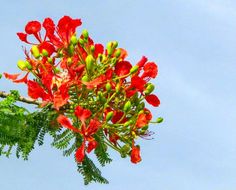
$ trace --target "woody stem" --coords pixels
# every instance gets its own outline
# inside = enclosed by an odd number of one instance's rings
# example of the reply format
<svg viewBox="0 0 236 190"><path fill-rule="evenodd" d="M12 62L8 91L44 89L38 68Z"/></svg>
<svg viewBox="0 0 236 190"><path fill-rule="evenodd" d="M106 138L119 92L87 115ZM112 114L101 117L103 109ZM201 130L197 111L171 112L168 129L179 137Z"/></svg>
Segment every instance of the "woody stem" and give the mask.
<svg viewBox="0 0 236 190"><path fill-rule="evenodd" d="M20 97L16 100L18 101L30 104L39 105L42 103L40 102L30 98L26 98L22 96L18 96ZM1 98L5 98L11 94L9 93L7 93L3 91L0 91L0 96Z"/></svg>

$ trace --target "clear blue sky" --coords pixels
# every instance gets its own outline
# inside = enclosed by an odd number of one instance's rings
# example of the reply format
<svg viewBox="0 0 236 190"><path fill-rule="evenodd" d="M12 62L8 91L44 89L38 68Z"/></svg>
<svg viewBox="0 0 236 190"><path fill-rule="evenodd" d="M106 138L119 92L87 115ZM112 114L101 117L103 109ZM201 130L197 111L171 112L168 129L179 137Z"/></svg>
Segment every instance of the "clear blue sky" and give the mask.
<svg viewBox="0 0 236 190"><path fill-rule="evenodd" d="M19 1L2 1L0 8L0 47L1 63L0 72L7 71L13 73L17 71L16 64L17 60L24 58L21 49L22 43L16 38L16 32L23 31L26 22L30 20L42 20L48 16L57 20L64 15L69 15L75 18L82 18L83 22L82 28L87 28L96 42L106 43L111 40L118 40L120 45L129 51L129 60L135 63L143 54L159 64L159 76L155 82L157 86L155 92L161 100L161 107L157 109L152 109L155 117L161 116L165 117L165 122L159 126L152 127L155 132L155 140L142 142L142 153L143 163L136 165L131 164L129 159L121 159L118 154L112 153L115 162L102 168L103 174L111 181L109 185L92 184L87 187L83 186L82 177L77 173L73 158L64 158L61 152L50 147L50 139L48 138L46 144L32 152L29 161L17 160L14 155L9 159L0 157L0 189L5 190L70 190L74 189L87 190L124 190L128 189L143 190L236 190L236 184L236 62L236 3L232 0L150 0L120 1L104 0L95 1L85 0L74 0L36 1L23 0ZM16 86L5 80L0 80L0 89L8 91ZM25 91L23 85L17 88Z"/></svg>

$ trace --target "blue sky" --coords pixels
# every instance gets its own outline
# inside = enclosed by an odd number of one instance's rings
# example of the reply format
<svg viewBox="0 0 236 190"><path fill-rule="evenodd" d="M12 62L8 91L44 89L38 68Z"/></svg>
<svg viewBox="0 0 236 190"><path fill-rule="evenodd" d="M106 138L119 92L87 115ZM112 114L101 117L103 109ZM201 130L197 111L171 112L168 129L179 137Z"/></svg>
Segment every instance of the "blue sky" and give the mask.
<svg viewBox="0 0 236 190"><path fill-rule="evenodd" d="M20 1L5 1L1 3L0 12L0 41L1 63L0 72L7 71L11 73L17 72L16 61L24 57L21 49L22 43L16 38L16 32L23 31L25 24L30 20L43 20L46 16L57 20L65 14L75 18L82 18L83 24L82 28L87 28L96 42L106 43L111 40L117 40L121 46L129 51L129 59L134 65L143 54L159 65L159 77L154 81L157 87L155 92L161 100L161 105L158 109L151 108L155 117L161 116L165 118L165 122L158 126L152 126L155 140L141 142L143 163L136 165L131 164L129 159L121 159L118 154L111 152L114 159L113 163L102 168L103 174L111 181L109 185L92 184L88 186L83 186L82 178L76 171L75 163L72 158L64 158L61 152L50 147L50 137L44 145L33 151L29 161L17 160L14 155L9 159L0 157L0 188L6 190L50 190L54 189L61 190L73 189L90 190L116 190L131 189L142 190L146 188L153 190L211 190L236 190L236 92L235 88L236 76L236 3L232 0L169 0L129 1L122 0L116 1L103 0L97 1L81 0L35 1L24 0ZM0 80L0 89L7 91L17 87L6 80ZM26 93L26 88L20 85L16 88Z"/></svg>

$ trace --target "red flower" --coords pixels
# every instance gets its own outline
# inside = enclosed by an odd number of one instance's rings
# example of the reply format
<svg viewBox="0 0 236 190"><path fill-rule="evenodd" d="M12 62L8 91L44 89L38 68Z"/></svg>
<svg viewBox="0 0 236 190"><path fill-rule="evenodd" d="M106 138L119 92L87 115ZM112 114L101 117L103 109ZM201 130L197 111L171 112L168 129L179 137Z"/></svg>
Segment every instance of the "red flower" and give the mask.
<svg viewBox="0 0 236 190"><path fill-rule="evenodd" d="M114 111L114 115L111 120L113 122L111 123L116 123L123 117L124 113L125 112L119 111ZM120 122L121 123L125 123L127 120L125 116Z"/></svg>
<svg viewBox="0 0 236 190"><path fill-rule="evenodd" d="M75 157L78 162L82 162L84 160L85 154L85 142L82 142L81 146L78 148L75 154Z"/></svg>
<svg viewBox="0 0 236 190"><path fill-rule="evenodd" d="M131 162L136 164L137 163L141 161L140 151L140 147L138 145L134 146L133 144L131 152Z"/></svg>
<svg viewBox="0 0 236 190"><path fill-rule="evenodd" d="M141 78L148 77L155 78L157 75L158 74L158 70L157 65L153 62L149 62L145 64L143 70L144 68L144 73L142 74Z"/></svg>
<svg viewBox="0 0 236 190"><path fill-rule="evenodd" d="M32 21L28 22L28 23L25 27L25 32L28 34L36 34L41 30L41 26L40 22L36 21Z"/></svg>
<svg viewBox="0 0 236 190"><path fill-rule="evenodd" d="M116 75L121 76L123 76L129 74L131 67L132 69L132 64L131 66L130 62L126 61L122 61L118 62L115 66L115 71Z"/></svg>
<svg viewBox="0 0 236 190"><path fill-rule="evenodd" d="M152 94L148 95L145 97L145 98L147 102L155 107L158 107L160 105L160 101L158 97L156 95Z"/></svg>
<svg viewBox="0 0 236 190"><path fill-rule="evenodd" d="M62 126L66 127L66 128L78 133L80 132L80 130L76 128L72 125L70 121L67 117L63 115L59 115L57 118L57 122L61 124Z"/></svg>
<svg viewBox="0 0 236 190"><path fill-rule="evenodd" d="M83 107L77 106L75 109L75 115L81 120L82 124L85 124L85 120L90 117L92 113L91 112L90 110L82 108Z"/></svg>

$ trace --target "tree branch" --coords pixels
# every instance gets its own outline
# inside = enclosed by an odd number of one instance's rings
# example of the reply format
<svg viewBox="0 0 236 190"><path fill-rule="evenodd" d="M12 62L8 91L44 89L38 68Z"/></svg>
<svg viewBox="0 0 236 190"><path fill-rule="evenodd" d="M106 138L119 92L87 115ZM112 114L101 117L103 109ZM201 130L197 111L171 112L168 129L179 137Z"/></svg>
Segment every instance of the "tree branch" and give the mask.
<svg viewBox="0 0 236 190"><path fill-rule="evenodd" d="M18 102L19 101L30 104L39 105L42 103L38 101L30 98L26 98L21 96L18 98ZM11 94L9 93L7 93L3 91L0 91L0 96L1 98L5 98Z"/></svg>

